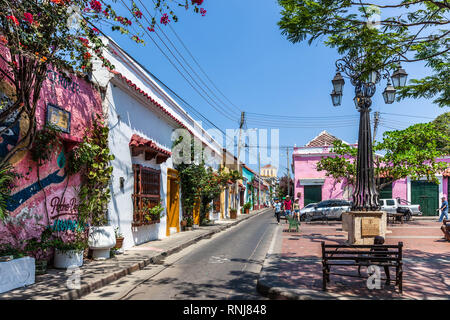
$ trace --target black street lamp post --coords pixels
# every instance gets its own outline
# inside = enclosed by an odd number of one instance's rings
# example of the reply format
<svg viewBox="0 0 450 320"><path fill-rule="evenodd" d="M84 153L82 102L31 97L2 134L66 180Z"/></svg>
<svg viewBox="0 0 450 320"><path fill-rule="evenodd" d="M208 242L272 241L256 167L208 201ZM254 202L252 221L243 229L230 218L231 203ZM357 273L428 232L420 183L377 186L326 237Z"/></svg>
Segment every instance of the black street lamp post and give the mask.
<svg viewBox="0 0 450 320"><path fill-rule="evenodd" d="M364 65L364 57L351 58L347 56L341 59L336 62L337 72L332 81L333 87L333 91L331 95L333 105L338 106L341 104L344 81L341 72L345 74L350 80L351 84L355 87L355 96L354 101L356 107L360 113L360 117L358 141L357 168L356 184L353 193L353 198L352 211L380 211L378 195L376 188L374 173L372 141L370 122L371 99L376 90L376 84L380 82L382 76L379 71L370 71L367 76L363 76L361 70ZM393 87L390 83L388 70L384 70L383 77L389 81L383 93L384 102L388 104L394 103L396 88L406 84L407 75L405 71L399 67L392 76Z"/></svg>

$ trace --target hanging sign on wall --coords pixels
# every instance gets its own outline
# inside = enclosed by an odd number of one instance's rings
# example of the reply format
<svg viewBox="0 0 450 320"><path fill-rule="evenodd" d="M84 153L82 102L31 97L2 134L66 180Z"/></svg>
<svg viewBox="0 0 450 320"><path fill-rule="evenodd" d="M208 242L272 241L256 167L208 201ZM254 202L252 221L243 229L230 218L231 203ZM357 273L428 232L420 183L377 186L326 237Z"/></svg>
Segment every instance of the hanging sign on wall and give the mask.
<svg viewBox="0 0 450 320"><path fill-rule="evenodd" d="M51 124L53 126L58 128L63 132L69 134L70 134L71 113L55 105L49 103L48 105L47 103L47 124Z"/></svg>

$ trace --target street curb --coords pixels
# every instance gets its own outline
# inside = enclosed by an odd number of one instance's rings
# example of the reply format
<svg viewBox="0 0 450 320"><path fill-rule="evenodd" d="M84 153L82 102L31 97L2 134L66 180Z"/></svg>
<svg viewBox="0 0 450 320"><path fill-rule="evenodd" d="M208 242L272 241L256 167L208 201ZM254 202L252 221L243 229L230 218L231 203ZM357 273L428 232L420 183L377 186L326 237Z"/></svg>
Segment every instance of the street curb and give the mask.
<svg viewBox="0 0 450 320"><path fill-rule="evenodd" d="M245 217L228 224L219 227L218 229L210 231L206 233L174 247L166 250L152 257L140 261L126 268L108 275L103 278L90 283L84 284L78 289L71 290L62 294L56 299L65 300L76 300L119 279L144 268L150 264L158 264L165 258L190 246L205 238L211 238L213 235L230 228L242 222L259 215L266 211L268 208L264 208L251 215L246 215Z"/></svg>

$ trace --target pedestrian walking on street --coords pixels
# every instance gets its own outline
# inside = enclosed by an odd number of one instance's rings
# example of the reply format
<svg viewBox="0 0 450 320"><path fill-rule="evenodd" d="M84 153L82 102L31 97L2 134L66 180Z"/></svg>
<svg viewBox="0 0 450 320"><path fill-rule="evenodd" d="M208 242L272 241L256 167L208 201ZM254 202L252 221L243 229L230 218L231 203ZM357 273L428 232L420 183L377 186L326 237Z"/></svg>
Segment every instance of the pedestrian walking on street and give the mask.
<svg viewBox="0 0 450 320"><path fill-rule="evenodd" d="M283 203L283 209L285 213L285 215L291 215L292 213L292 202L289 195L287 195L285 201Z"/></svg>
<svg viewBox="0 0 450 320"><path fill-rule="evenodd" d="M299 199L297 199L299 198L295 199L293 206L294 214L294 219L298 220L299 222L300 220L300 214Z"/></svg>
<svg viewBox="0 0 450 320"><path fill-rule="evenodd" d="M275 205L275 213L277 221L277 224L281 223L280 222L280 217L282 204L281 203L279 200L276 200Z"/></svg>
<svg viewBox="0 0 450 320"><path fill-rule="evenodd" d="M447 202L445 197L442 197L442 204L440 209L437 209L437 211L441 210L441 214L439 220L439 222L442 222L445 215L446 220L448 220L448 202Z"/></svg>

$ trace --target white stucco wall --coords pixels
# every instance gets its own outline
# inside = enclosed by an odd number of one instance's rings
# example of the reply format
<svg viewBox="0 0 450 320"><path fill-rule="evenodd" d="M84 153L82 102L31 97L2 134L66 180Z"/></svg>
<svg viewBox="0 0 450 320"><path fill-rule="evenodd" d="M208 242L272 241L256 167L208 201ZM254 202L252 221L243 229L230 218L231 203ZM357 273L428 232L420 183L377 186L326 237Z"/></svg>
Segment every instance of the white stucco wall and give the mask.
<svg viewBox="0 0 450 320"><path fill-rule="evenodd" d="M109 206L109 216L110 224L119 228L124 237L123 249L128 249L133 246L153 240L166 238L167 209L158 224L135 227L132 227L133 213L133 205L132 196L134 189L134 180L132 164L137 164L156 169L161 171L161 182L160 197L166 209L167 207L167 168L173 168L172 158L161 164L156 164L156 160L146 161L143 154L132 158L129 143L133 134L137 134L142 137L153 141L165 149L170 151L172 144L171 137L173 130L180 127L173 119L165 114L141 93L124 81L120 75L115 75L100 65L102 64L97 64L92 75L92 80L106 88L106 92L103 105L108 125L110 129L109 142L111 153L115 155L115 159L111 163L114 168L110 185L112 197ZM117 47L114 43L110 43L111 47L119 54L104 53L115 67L116 71L122 74L155 100L194 134L211 151L220 159L222 158L222 147L164 91L148 74ZM120 177L124 177L124 189L120 188ZM179 206L179 219L182 219L181 201ZM219 168L219 163L212 166L215 171Z"/></svg>
<svg viewBox="0 0 450 320"><path fill-rule="evenodd" d="M167 168L172 168L172 158L161 164L156 164L156 160L146 161L143 154L132 158L129 145L132 135L137 134L144 138L153 140L160 145L170 148L171 142L170 137L174 128L156 114L152 112L144 105L125 92L122 88L109 84L106 97L109 104L108 124L110 128L109 145L111 152L116 158L112 161L113 171L111 186L112 199L109 206L109 218L112 225L118 226L125 239L123 245L124 249L152 240L166 238L166 223L167 215L166 211L158 224L132 227L133 211L132 195L134 190L134 180L132 164L138 164L155 169L161 170L161 187L160 192L161 200L166 207L167 183ZM120 190L120 177L124 177L124 188Z"/></svg>

